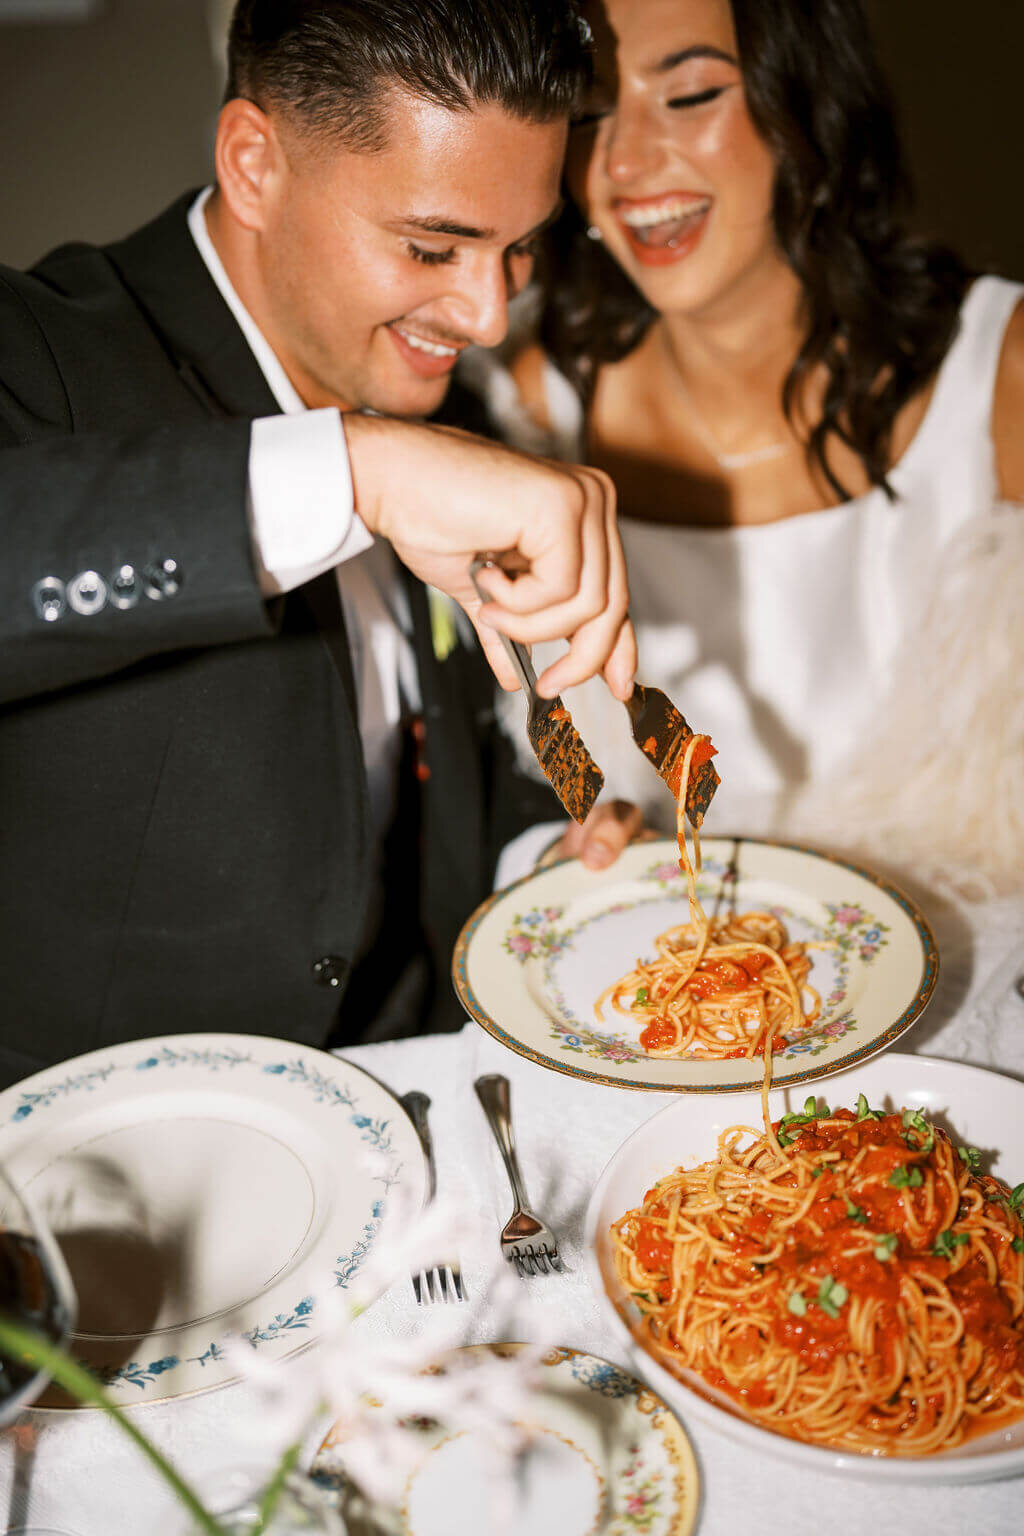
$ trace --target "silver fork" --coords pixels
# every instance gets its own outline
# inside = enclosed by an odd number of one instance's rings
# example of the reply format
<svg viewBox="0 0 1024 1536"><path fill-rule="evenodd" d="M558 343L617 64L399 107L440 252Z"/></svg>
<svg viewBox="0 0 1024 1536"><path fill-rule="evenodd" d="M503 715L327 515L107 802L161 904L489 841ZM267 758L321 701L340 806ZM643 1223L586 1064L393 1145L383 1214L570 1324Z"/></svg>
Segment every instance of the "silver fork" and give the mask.
<svg viewBox="0 0 1024 1536"><path fill-rule="evenodd" d="M530 1209L516 1152L511 1123L509 1081L501 1074L489 1074L476 1079L474 1086L502 1156L515 1199L515 1210L499 1236L504 1258L512 1263L521 1277L564 1271L558 1252L555 1234Z"/></svg>
<svg viewBox="0 0 1024 1536"><path fill-rule="evenodd" d="M417 1303L440 1301L465 1301L465 1294L459 1261L454 1258L412 1275L412 1285ZM400 1101L408 1113L420 1140L427 1164L428 1182L426 1204L432 1202L436 1194L436 1167L427 1113L431 1101L427 1095L418 1091L411 1091L401 1097Z"/></svg>

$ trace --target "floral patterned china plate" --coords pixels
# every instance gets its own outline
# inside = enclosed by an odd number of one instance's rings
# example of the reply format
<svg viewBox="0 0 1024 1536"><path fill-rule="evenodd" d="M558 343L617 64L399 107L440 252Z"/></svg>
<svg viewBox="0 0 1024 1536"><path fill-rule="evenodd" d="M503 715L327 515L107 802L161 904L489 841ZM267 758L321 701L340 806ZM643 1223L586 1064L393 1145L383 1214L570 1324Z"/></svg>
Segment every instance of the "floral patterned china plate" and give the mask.
<svg viewBox="0 0 1024 1536"><path fill-rule="evenodd" d="M544 1536L691 1536L698 1509L698 1476L693 1451L681 1425L664 1401L628 1372L597 1357L569 1348L557 1348L543 1358L539 1385L528 1399L527 1441L513 1475L518 1508L509 1506L507 1528L498 1517L499 1484L493 1479L489 1440L472 1430L453 1434L431 1419L411 1419L403 1427L416 1438L402 1490L390 1508L375 1503L362 1515L346 1503L343 1464L345 1433L337 1426L328 1434L312 1465L314 1479L338 1490L350 1535L399 1536L475 1536L504 1529ZM453 1353L462 1369L488 1354L513 1362L522 1344L472 1345Z"/></svg>
<svg viewBox="0 0 1024 1536"><path fill-rule="evenodd" d="M468 1012L496 1039L539 1064L570 1075L620 1087L666 1092L731 1092L761 1086L763 1058L714 1061L693 1058L666 1059L646 1056L639 1043L640 1025L606 1007L603 1023L595 1017L594 1002L606 987L652 954L655 935L688 919L686 892L674 839L633 844L610 869L595 874L573 859L546 868L496 893L472 915L459 937L452 966L456 988ZM921 1014L934 988L939 959L930 926L913 903L892 885L862 867L796 845L749 839L705 838L698 892L706 912L770 910L782 920L792 939L816 942L809 981L822 998L822 1011L814 1026L789 1033L774 1055L773 1079L780 1085L804 1082L842 1070L892 1044Z"/></svg>
<svg viewBox="0 0 1024 1536"><path fill-rule="evenodd" d="M164 1400L221 1386L240 1375L237 1347L280 1359L316 1338L316 1292L330 1286L348 1287L389 1222L400 1219L403 1198L418 1207L425 1188L425 1169L418 1136L400 1104L366 1072L316 1049L264 1037L196 1033L120 1044L62 1063L0 1092L0 1162L48 1220L64 1252L78 1296L78 1327L70 1349L104 1379L120 1405ZM50 1393L40 1406L65 1406Z"/></svg>

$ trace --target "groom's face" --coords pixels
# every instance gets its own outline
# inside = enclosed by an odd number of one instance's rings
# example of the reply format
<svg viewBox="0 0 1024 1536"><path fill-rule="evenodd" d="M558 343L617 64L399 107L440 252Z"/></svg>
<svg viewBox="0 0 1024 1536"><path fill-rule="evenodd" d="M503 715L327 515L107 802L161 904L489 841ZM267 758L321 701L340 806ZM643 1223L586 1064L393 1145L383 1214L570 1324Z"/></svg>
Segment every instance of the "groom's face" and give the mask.
<svg viewBox="0 0 1024 1536"><path fill-rule="evenodd" d="M443 401L458 353L470 344L494 346L506 335L508 301L530 280L537 237L557 208L567 124L527 122L490 103L456 113L395 89L389 106L386 147L371 153L334 146L318 149L282 128L279 173L268 186L258 251L264 312L257 317L307 405L339 405L401 415L427 415Z"/></svg>

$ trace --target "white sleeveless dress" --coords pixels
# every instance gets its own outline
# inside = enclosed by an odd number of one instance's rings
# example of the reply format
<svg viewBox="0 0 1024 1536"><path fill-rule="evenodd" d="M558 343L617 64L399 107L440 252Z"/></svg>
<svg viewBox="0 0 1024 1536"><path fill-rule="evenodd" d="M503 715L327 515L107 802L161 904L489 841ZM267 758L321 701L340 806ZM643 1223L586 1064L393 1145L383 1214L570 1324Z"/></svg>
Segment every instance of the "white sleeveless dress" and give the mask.
<svg viewBox="0 0 1024 1536"><path fill-rule="evenodd" d="M859 855L920 891L1005 897L1002 921L1024 938L1024 510L999 505L991 422L994 384L1004 332L1024 287L990 276L975 281L963 303L958 334L942 365L925 417L891 477L895 502L877 488L848 503L764 525L706 530L621 518L639 646L638 679L665 689L695 729L713 736L722 783L705 823L706 833L797 836L831 850ZM564 695L574 722L606 776L606 792L641 804L649 824L670 830L675 810L661 782L631 742L626 713L597 679ZM558 440L542 445L575 459L583 443L579 407L565 380L549 368L546 390ZM492 369L481 381L492 405L509 425L509 438L536 449L504 376ZM531 767L519 694L501 702L504 724ZM561 647L536 647L538 671Z"/></svg>

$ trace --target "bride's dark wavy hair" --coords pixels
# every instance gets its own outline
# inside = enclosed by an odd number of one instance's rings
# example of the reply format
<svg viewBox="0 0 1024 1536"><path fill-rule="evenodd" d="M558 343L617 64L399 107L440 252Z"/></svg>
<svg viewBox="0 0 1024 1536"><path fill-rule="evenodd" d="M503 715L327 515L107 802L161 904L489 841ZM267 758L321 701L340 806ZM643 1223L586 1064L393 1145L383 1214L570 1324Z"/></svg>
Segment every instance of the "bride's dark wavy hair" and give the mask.
<svg viewBox="0 0 1024 1536"><path fill-rule="evenodd" d="M809 434L808 460L819 467L838 496L850 498L828 463L828 441L833 434L858 454L872 483L887 489L893 424L901 408L934 375L955 335L959 308L971 274L952 250L908 235L905 222L911 190L891 100L860 0L731 0L746 96L753 123L776 157L773 222L778 245L804 288L805 338L784 383L783 405L790 420L802 380L822 362L829 372L822 416ZM568 200L546 252L546 302L541 324L542 342L588 403L599 365L622 358L636 346L657 315L601 245L589 239L579 210Z"/></svg>

